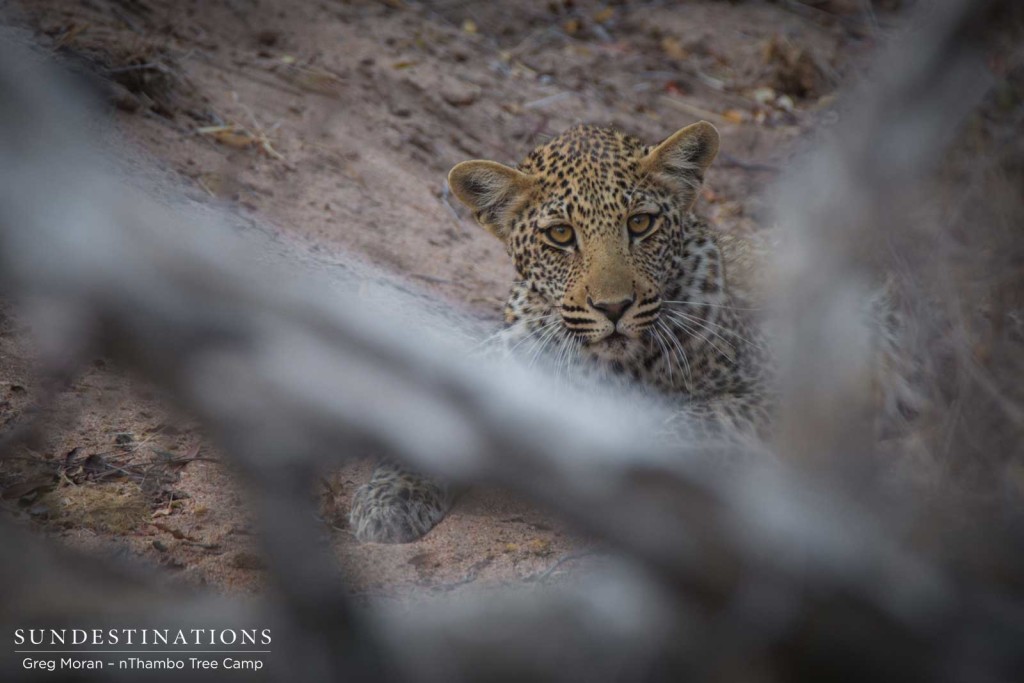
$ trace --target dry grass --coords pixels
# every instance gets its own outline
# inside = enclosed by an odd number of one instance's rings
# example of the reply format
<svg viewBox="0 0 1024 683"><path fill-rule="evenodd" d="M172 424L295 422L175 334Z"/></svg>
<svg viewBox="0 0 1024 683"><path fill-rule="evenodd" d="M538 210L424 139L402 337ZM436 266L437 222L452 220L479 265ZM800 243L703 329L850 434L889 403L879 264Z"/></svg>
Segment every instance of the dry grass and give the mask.
<svg viewBox="0 0 1024 683"><path fill-rule="evenodd" d="M104 484L68 485L57 489L40 498L39 503L49 508L51 521L59 526L82 527L103 533L128 534L149 521L151 510L147 500L139 486L130 481Z"/></svg>

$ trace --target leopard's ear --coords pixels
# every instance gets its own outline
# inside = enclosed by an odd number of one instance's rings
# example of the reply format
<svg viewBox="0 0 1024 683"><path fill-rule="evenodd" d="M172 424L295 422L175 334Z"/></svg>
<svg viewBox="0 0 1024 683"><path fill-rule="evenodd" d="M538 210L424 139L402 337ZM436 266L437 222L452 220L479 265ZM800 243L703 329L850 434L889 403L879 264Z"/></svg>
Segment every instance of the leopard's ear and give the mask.
<svg viewBox="0 0 1024 683"><path fill-rule="evenodd" d="M705 172L716 156L719 148L719 133L713 125L706 121L701 121L683 128L652 149L642 162L643 168L653 176L672 186L676 186L692 194L691 203L696 197L696 191L703 182Z"/></svg>
<svg viewBox="0 0 1024 683"><path fill-rule="evenodd" d="M503 241L507 239L511 214L532 186L533 181L531 177L517 170L493 161L475 160L462 162L453 167L448 176L449 187L458 199L472 210L477 221L490 232Z"/></svg>

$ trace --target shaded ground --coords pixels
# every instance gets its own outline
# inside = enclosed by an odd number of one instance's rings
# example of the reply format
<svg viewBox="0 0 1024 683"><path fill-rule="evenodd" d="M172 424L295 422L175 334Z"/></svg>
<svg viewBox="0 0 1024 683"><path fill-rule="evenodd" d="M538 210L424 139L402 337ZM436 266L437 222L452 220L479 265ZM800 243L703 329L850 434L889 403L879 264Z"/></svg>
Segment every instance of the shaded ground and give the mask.
<svg viewBox="0 0 1024 683"><path fill-rule="evenodd" d="M472 224L446 195L444 175L459 160L482 157L513 164L546 138L581 120L612 125L655 141L702 117L713 122L723 134L722 153L709 175L700 208L725 231L754 231L765 218L759 193L785 164L797 137L817 123L846 64L872 47L874 25L840 1L798 11L771 3L519 3L291 2L268 0L201 0L160 3L155 0L36 0L23 6L19 17L52 50L89 78L135 152L181 178L187 192L208 202L229 202L279 230L279 237L328 265L342 254L357 254L496 324L511 271L500 244ZM186 578L231 590L258 590L262 575L241 492L195 423L170 409L159 395L98 360L59 394L58 406L76 417L0 469L3 508L73 545L141 556ZM356 544L343 525L349 497L372 466L364 461L324 480L325 532L359 593L448 592L468 585L545 580L572 568L584 543L542 512L501 492L471 491L438 529L421 542L398 547ZM46 389L30 372L33 351L16 319L0 317L0 426L14 429Z"/></svg>

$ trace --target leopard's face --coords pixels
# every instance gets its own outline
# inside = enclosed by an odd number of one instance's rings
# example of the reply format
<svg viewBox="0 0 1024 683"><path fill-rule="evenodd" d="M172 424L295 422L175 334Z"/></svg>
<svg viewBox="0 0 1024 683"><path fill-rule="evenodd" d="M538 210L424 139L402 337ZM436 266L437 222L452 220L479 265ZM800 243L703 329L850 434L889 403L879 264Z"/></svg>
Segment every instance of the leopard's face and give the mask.
<svg viewBox="0 0 1024 683"><path fill-rule="evenodd" d="M608 361L628 362L642 357L649 348L666 302L679 302L687 268L694 279L701 266L701 253L713 247L704 237L690 233L690 211L705 170L717 151L718 135L712 126L703 122L684 129L654 148L615 130L578 125L533 151L516 169L485 161L464 162L453 169L449 180L454 193L473 209L478 221L505 242L519 277L506 313L507 323L525 325L531 332L573 339L584 354Z"/></svg>

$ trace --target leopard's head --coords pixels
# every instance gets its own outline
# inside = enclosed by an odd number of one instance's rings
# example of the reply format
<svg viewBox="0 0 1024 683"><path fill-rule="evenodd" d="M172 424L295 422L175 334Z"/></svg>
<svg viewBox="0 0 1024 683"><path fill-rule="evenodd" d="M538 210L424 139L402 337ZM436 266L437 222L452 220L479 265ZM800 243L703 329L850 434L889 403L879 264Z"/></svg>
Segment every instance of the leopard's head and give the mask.
<svg viewBox="0 0 1024 683"><path fill-rule="evenodd" d="M574 127L536 149L516 168L485 160L466 161L452 168L448 180L453 193L472 210L477 221L505 244L520 278L518 296L531 300L530 316L557 323L593 355L609 359L634 354L660 316L664 300L679 296L681 270L701 267L693 258L688 230L692 209L706 170L718 152L719 132L704 121L683 128L656 146L648 146L636 138L614 130L586 125Z"/></svg>

